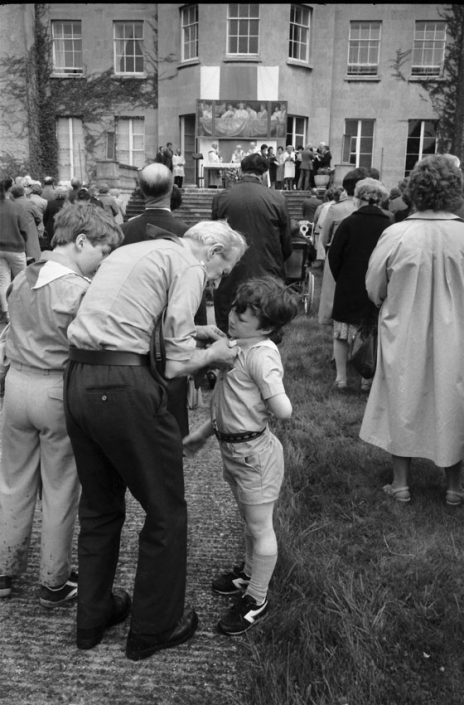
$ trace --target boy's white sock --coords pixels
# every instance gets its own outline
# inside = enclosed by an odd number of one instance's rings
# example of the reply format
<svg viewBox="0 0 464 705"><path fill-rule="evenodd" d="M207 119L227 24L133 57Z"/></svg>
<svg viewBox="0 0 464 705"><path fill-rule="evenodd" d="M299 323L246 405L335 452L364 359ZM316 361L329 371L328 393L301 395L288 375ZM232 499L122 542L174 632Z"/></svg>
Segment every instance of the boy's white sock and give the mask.
<svg viewBox="0 0 464 705"><path fill-rule="evenodd" d="M246 594L248 594L255 599L258 605L262 604L265 600L267 595L268 587L271 578L274 571L277 560L277 553L269 555L260 555L254 552L250 582L246 590Z"/></svg>
<svg viewBox="0 0 464 705"><path fill-rule="evenodd" d="M245 529L245 557L244 568L243 572L248 576L251 576L252 572L253 558L253 539L251 535Z"/></svg>

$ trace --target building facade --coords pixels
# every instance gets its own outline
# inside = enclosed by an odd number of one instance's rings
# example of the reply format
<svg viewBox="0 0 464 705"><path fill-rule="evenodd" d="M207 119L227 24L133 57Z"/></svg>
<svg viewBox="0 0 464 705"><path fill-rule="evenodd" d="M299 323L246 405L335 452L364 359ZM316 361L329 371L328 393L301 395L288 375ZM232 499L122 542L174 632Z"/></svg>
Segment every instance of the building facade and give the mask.
<svg viewBox="0 0 464 705"><path fill-rule="evenodd" d="M186 159L186 183L198 183L213 143L226 163L238 146L244 153L265 144L276 146L329 143L334 167L365 166L377 168L385 184L390 187L407 175L418 158L437 149L437 118L422 82L441 78L447 37L445 23L440 14L445 5L423 4L250 4L246 3L188 4L52 4L46 5L5 5L0 8L1 56L31 52L37 32L35 21L38 6L49 37L50 85L58 145L58 175L63 181L77 175L86 180L108 176L117 180L123 172L129 175L154 158L158 147L169 142L180 148ZM21 99L5 93L0 98L0 134L2 155L9 150L27 156L33 128L25 115L21 116ZM16 130L6 126L14 113Z"/></svg>

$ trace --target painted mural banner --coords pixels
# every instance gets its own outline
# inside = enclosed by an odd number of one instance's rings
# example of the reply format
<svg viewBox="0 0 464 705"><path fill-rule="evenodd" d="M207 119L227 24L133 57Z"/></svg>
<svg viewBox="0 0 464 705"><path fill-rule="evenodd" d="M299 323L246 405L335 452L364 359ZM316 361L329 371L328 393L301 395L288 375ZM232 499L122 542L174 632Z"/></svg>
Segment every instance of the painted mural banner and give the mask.
<svg viewBox="0 0 464 705"><path fill-rule="evenodd" d="M229 138L283 138L286 134L287 112L287 101L211 101L197 100L197 119L196 124L198 137Z"/></svg>

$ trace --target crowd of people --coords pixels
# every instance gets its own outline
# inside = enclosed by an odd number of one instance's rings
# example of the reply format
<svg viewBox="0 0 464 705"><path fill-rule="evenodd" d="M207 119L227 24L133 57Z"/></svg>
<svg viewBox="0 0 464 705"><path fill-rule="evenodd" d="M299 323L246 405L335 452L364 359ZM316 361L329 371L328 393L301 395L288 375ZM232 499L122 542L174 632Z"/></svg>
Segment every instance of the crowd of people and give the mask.
<svg viewBox="0 0 464 705"><path fill-rule="evenodd" d="M393 481L382 488L389 497L399 502L410 502L409 474L412 458L427 458L445 471L447 486L445 502L456 507L464 502L464 491L461 482L461 462L464 456L464 426L461 381L464 372L459 354L462 336L459 324L464 290L462 264L464 260L464 209L463 182L460 160L452 155L432 155L419 161L409 176L388 192L380 181L377 170L355 169L344 177L342 194L327 191L324 203L317 205L313 221L318 243L318 255L324 266L318 315L320 324L333 327L333 361L337 372L333 388L342 393L349 391L347 364L350 346L360 328L378 330L377 364L373 379L361 379L361 390L369 394L359 438L389 452L392 457Z"/></svg>
<svg viewBox="0 0 464 705"><path fill-rule="evenodd" d="M182 455L193 451L199 436L188 428L185 381L200 370L217 369L215 416L211 426L220 442L225 474L244 517L247 548L244 564L247 587L217 624L225 634L243 633L268 609L267 590L277 557L272 515L283 477L283 451L268 425L270 414L286 419L292 411L282 383L283 370L276 345L282 326L296 316L297 303L282 281L283 262L290 252L290 223L283 196L263 187L260 180L268 165L260 154L244 158L242 168L263 192L263 207L247 230L252 240L254 227L265 233L276 212L279 219L274 243L261 270L243 269L229 302L228 321L221 328L206 321L204 292L207 282L217 288L251 247L245 236L224 212L189 228L173 215L174 174L168 166L155 161L141 170L139 182L145 201L144 213L119 225L106 186L82 199L83 186L74 183L68 193L47 183L49 202L61 201L53 216L53 235L45 228L49 243L27 265L25 251L5 293L9 323L5 331L7 364L2 422L3 456L0 471L0 598L14 596L15 584L26 568L34 507L39 495L41 500L40 604L49 610L77 599L77 648L87 650L96 646L109 628L131 616L125 655L135 661L190 639L199 623L195 610L185 607L187 517L184 493ZM133 595L114 587L127 488L145 510ZM22 250L26 246L25 212L12 202L1 183L0 218L15 221ZM251 412L234 423L227 410L246 379ZM212 587L222 594L237 592L234 573L218 576ZM71 546L77 509L79 513L78 570L73 570ZM254 452L263 478L252 488L249 482L249 462ZM259 258L268 246L263 237L252 254ZM231 386L231 370L237 370L238 382Z"/></svg>
<svg viewBox="0 0 464 705"><path fill-rule="evenodd" d="M425 457L446 470L446 503L455 507L464 501L460 472L464 449L464 423L461 313L464 303L464 216L463 180L458 159L449 155L432 155L418 162L409 177L388 193L375 169L355 168L346 174L340 187L327 189L323 199L311 184L316 157L301 161L298 176L290 144L272 170L273 149L265 146L241 158L241 181L213 195L211 217L190 227L173 213L181 184L171 143L140 171L139 184L145 203L144 212L126 221L116 195L103 183L96 191L74 181L66 191L45 179L43 186L28 178L0 183L0 300L6 322L6 374L2 426L2 461L0 467L0 599L14 595L15 583L26 568L35 502L41 495L40 604L50 609L77 599L77 647L87 651L101 642L107 630L131 616L125 655L137 661L191 639L199 623L195 609L185 606L187 530L182 458L196 453L212 434L218 439L224 473L244 523L244 562L212 580L212 590L235 599L219 620L218 629L229 636L245 633L269 611L269 585L278 557L273 515L284 475L284 451L272 428L271 418L289 419L293 408L285 390L279 348L283 329L297 314L297 300L285 281L285 264L292 252L292 225L284 195L274 188L278 178L292 191L296 181L311 192L302 202L302 217L311 224L323 272L318 323L333 326L334 392L347 394L349 345L361 327L378 327L378 359L374 379L360 379L362 392L369 394L359 437L392 455L393 481L382 489L393 501L410 502L409 470L413 457ZM114 586L128 489L144 511L133 595ZM211 368L217 372L208 422L191 430L187 408L187 380ZM71 548L77 510L79 514L78 570L73 569ZM213 290L215 324L207 322L205 290L208 283ZM330 164L330 149L323 144L318 156Z"/></svg>
<svg viewBox="0 0 464 705"><path fill-rule="evenodd" d="M332 157L329 146L322 141L316 149L309 143L305 148L299 144L296 148L292 145L274 147L264 143L259 146L256 142L250 142L247 149L244 149L242 144L236 144L232 152L230 160L232 164L240 164L244 157L253 154L260 154L267 162L267 169L262 181L267 187L279 190L302 190L307 191L316 187L315 176L324 174L333 179L334 170L331 166ZM228 185L241 179L241 169L226 169L217 171L209 177L207 186L215 188ZM217 143L213 143L208 150L205 159L205 163L221 163L222 159Z"/></svg>

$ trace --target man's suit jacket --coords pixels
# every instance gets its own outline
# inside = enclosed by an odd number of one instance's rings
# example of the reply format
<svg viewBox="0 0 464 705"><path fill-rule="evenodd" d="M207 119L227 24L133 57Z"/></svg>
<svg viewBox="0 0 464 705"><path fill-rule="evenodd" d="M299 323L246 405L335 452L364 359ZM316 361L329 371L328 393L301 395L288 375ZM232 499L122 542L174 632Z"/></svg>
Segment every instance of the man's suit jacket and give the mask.
<svg viewBox="0 0 464 705"><path fill-rule="evenodd" d="M172 212L161 208L148 208L141 214L132 218L121 226L124 234L124 240L123 244L126 245L142 241L147 239L146 228L147 223L151 224L177 235L182 236L189 227L186 223L173 215Z"/></svg>

